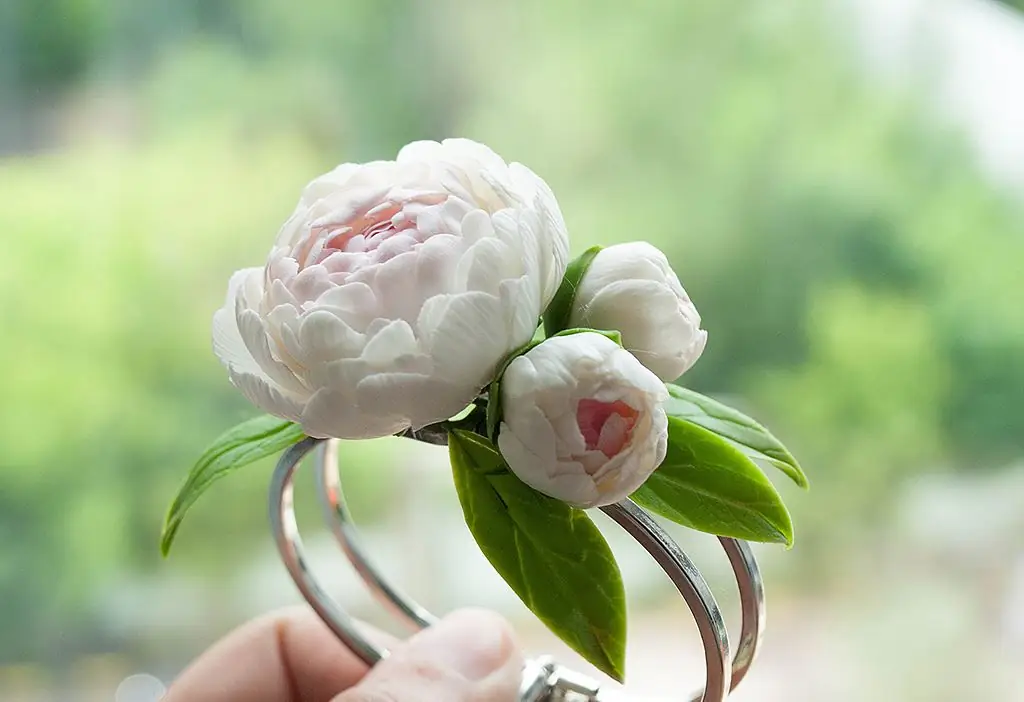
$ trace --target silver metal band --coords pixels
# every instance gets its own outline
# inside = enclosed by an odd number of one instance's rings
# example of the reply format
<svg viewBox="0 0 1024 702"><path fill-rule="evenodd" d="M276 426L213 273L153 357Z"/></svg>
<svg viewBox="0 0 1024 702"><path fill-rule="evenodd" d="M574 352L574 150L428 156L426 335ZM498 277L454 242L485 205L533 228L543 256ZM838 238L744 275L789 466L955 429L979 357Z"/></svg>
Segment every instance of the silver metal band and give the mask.
<svg viewBox="0 0 1024 702"><path fill-rule="evenodd" d="M305 438L286 451L275 470L270 489L270 522L281 557L302 595L341 641L368 664L373 665L389 653L362 635L348 613L321 588L307 566L294 513L292 480L298 464L314 447L321 447L316 466L316 478L325 519L354 567L378 601L412 627L420 629L438 621L434 615L389 583L365 553L345 502L337 468L339 441ZM601 509L640 543L654 558L676 586L691 610L703 643L707 675L704 689L691 698L695 702L720 702L744 678L758 650L764 623L763 585L755 559L747 544L731 539L720 539L735 574L740 591L742 622L739 643L735 656L730 662L728 635L719 607L701 574L681 549L646 512L629 499ZM608 702L612 699L630 699L546 658L529 661L525 668L519 702Z"/></svg>

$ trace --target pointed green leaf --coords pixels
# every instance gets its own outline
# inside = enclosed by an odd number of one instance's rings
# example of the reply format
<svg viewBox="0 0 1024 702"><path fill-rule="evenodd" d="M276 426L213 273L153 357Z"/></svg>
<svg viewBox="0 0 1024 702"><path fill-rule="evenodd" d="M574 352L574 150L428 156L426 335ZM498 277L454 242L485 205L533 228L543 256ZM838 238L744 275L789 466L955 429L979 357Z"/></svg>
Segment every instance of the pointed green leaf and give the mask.
<svg viewBox="0 0 1024 702"><path fill-rule="evenodd" d="M793 544L793 528L790 516L775 488L754 463L730 442L703 428L670 416L668 452L665 461L632 496L638 504L679 524L707 533L753 541Z"/></svg>
<svg viewBox="0 0 1024 702"><path fill-rule="evenodd" d="M548 337L568 328L576 291L580 282L596 256L602 247L595 246L588 249L568 264L566 272L560 285L547 309L543 315L544 328Z"/></svg>
<svg viewBox="0 0 1024 702"><path fill-rule="evenodd" d="M780 441L758 422L735 409L703 395L668 382L666 386L671 396L665 406L668 414L704 428L728 440L752 459L769 463L782 471L798 485L806 489L809 485L808 479L796 460Z"/></svg>
<svg viewBox="0 0 1024 702"><path fill-rule="evenodd" d="M186 513L201 495L217 480L246 465L281 451L302 439L304 435L300 426L267 414L241 423L220 436L211 444L193 467L168 510L161 537L161 552L166 557Z"/></svg>
<svg viewBox="0 0 1024 702"><path fill-rule="evenodd" d="M626 628L625 594L621 575L610 549L599 530L584 512L535 491L510 472L498 451L487 439L458 429L450 434L449 445L455 483L468 527L488 560L527 606L554 633L602 671L621 681L624 675Z"/></svg>

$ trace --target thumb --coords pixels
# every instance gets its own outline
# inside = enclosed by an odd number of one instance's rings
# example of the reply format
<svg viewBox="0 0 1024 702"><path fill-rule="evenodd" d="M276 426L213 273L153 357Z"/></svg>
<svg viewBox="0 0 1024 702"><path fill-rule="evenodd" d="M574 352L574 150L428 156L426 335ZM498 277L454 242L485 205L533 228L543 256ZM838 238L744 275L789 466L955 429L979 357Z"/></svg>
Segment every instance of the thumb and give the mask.
<svg viewBox="0 0 1024 702"><path fill-rule="evenodd" d="M507 702L515 702L521 682L523 660L508 623L498 615L482 610L467 609L453 613L436 624L420 632L392 650L390 656L376 665L359 684L335 698L334 702Z"/></svg>

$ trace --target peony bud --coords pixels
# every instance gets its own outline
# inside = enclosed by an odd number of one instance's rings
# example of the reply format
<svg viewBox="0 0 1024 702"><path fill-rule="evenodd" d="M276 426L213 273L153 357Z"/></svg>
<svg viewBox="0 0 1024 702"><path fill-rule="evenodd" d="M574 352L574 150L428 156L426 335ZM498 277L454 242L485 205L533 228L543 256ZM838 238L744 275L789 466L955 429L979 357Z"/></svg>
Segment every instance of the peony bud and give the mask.
<svg viewBox="0 0 1024 702"><path fill-rule="evenodd" d="M251 402L270 413L299 423L310 436L353 439L378 437L444 420L464 409L492 379L502 358L531 339L539 316L556 291L565 270L568 244L564 222L552 192L541 179L521 164L507 164L487 147L465 139L414 143L403 148L395 161L342 165L308 184L293 215L284 225L264 267L241 270L232 277L225 306L214 315L214 348L233 382Z"/></svg>
<svg viewBox="0 0 1024 702"><path fill-rule="evenodd" d="M632 355L605 336L591 332L549 338L510 363L501 381L502 420L498 437L498 447L513 472L527 484L545 494L582 508L616 503L636 490L663 461L667 446L667 417L662 404L668 396L664 384Z"/></svg>
<svg viewBox="0 0 1024 702"><path fill-rule="evenodd" d="M620 331L624 346L662 380L670 381L679 377L695 363L703 351L708 333L700 328L701 319L664 254L654 246L644 242L634 242L611 246L603 249L596 255L577 289L570 317L570 326Z"/></svg>

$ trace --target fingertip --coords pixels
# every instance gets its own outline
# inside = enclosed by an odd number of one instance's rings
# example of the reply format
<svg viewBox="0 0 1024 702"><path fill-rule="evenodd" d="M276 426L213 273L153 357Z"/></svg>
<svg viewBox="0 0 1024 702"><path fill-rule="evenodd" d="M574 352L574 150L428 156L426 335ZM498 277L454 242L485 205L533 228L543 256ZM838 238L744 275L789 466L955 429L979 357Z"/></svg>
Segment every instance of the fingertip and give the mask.
<svg viewBox="0 0 1024 702"><path fill-rule="evenodd" d="M357 683L366 673L367 667L357 656L344 646L309 607L292 607L264 615L234 630L195 660L171 686L163 702L189 702L200 699L206 702L233 702L243 698L249 702L322 702ZM371 632L372 637L382 640L384 635Z"/></svg>
<svg viewBox="0 0 1024 702"><path fill-rule="evenodd" d="M409 640L406 649L406 655L421 656L452 669L469 680L480 680L503 667L513 655L518 655L518 646L512 626L500 615L484 609L466 608L453 612L434 625L418 633Z"/></svg>
<svg viewBox="0 0 1024 702"><path fill-rule="evenodd" d="M336 698L335 702L368 702L381 699L442 700L453 702L476 700L514 701L522 680L522 657L511 626L505 619L489 611L476 609L464 609L453 613L394 648L390 656L380 662L359 685Z"/></svg>

